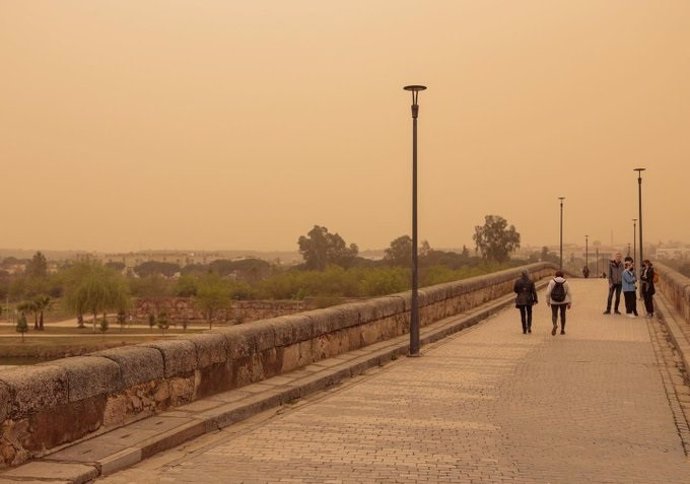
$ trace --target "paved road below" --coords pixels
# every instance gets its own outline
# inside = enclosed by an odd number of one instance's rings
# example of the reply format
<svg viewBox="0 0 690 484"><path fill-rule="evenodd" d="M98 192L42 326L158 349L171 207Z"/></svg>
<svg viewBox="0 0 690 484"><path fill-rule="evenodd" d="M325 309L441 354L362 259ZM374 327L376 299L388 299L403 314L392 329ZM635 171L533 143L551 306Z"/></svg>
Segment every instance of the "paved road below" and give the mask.
<svg viewBox="0 0 690 484"><path fill-rule="evenodd" d="M568 314L567 335L551 336L550 310L543 304L536 306L533 334L522 335L517 311L512 309L432 346L425 347L421 358L404 358L321 395L252 419L159 455L139 465L98 481L103 483L292 482L392 482L686 483L690 481L690 464L685 455L681 436L687 434L674 385L683 385L663 357L663 330L657 321L601 315L606 291L605 280L573 280L574 306Z"/></svg>

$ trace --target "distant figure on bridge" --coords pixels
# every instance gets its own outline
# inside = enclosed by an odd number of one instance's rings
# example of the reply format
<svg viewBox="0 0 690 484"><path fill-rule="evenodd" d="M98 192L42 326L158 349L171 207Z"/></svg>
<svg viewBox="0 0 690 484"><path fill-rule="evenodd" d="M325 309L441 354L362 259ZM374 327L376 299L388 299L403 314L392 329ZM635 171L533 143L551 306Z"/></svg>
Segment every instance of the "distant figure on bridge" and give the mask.
<svg viewBox="0 0 690 484"><path fill-rule="evenodd" d="M615 254L614 259L609 262L608 275L609 289L606 309L603 314L611 314L611 305L614 292L615 292L615 301L614 310L615 314L621 314L619 310L621 290L622 290L622 275L624 268L623 264L621 260L622 256L620 252Z"/></svg>
<svg viewBox="0 0 690 484"><path fill-rule="evenodd" d="M566 315L566 310L571 308L572 300L570 288L561 270L555 272L555 277L549 283L546 292L547 305L551 307L552 313L552 320L553 326L551 334L555 335L558 328L558 314L560 311L561 329L560 334L565 335Z"/></svg>
<svg viewBox="0 0 690 484"><path fill-rule="evenodd" d="M636 299L636 286L637 278L634 269L634 263L630 260L625 260L625 268L622 274L622 289L624 297L626 310L626 315L629 317L634 318L638 316Z"/></svg>
<svg viewBox="0 0 690 484"><path fill-rule="evenodd" d="M584 266L582 270L582 271L584 278L588 278L590 273L590 270L588 266Z"/></svg>
<svg viewBox="0 0 690 484"><path fill-rule="evenodd" d="M641 282L641 291L645 306L646 312L646 317L653 318L654 314L654 306L653 297L655 293L655 283L658 279L658 275L656 273L650 260L646 259L643 263L642 273L640 278Z"/></svg>
<svg viewBox="0 0 690 484"><path fill-rule="evenodd" d="M515 281L514 288L514 292L517 294L516 299L516 306L520 311L523 334L531 333L532 319L532 306L538 303L536 290L534 282L531 280L527 271L522 271L520 278Z"/></svg>

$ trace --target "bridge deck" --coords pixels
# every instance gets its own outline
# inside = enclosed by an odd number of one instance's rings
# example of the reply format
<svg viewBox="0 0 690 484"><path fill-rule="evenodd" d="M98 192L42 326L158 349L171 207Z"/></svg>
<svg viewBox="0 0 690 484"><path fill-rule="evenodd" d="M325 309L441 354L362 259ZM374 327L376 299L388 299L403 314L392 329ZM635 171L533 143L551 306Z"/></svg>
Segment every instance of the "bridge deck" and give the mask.
<svg viewBox="0 0 690 484"><path fill-rule="evenodd" d="M687 425L679 406L684 393L658 321L601 315L606 292L605 280L571 280L574 297L565 335L551 336L550 312L542 302L536 308L532 335L522 335L518 312L511 308L472 328L423 349L422 358L404 358L342 386L277 413L265 414L196 441L184 449L173 450L101 481L107 483L142 482L490 482L690 482L690 468L680 436L687 436Z"/></svg>

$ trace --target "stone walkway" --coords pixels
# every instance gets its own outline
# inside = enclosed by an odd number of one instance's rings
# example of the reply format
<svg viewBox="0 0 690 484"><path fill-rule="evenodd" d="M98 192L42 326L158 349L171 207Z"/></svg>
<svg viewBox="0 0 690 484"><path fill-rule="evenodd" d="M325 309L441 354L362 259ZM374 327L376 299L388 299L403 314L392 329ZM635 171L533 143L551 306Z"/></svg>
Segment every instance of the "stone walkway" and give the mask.
<svg viewBox="0 0 690 484"><path fill-rule="evenodd" d="M606 297L606 282L598 279L572 280L574 307L568 314L567 334L551 336L550 312L544 303L535 307L535 321L532 335L521 334L518 311L511 309L438 343L423 347L422 358L403 358L324 393L255 417L151 458L133 467L97 481L101 483L302 482L375 483L386 482L690 483L690 464L684 452L683 439L687 439L687 423L683 409L690 408L690 401L679 401L690 395L679 376L659 322L601 314Z"/></svg>

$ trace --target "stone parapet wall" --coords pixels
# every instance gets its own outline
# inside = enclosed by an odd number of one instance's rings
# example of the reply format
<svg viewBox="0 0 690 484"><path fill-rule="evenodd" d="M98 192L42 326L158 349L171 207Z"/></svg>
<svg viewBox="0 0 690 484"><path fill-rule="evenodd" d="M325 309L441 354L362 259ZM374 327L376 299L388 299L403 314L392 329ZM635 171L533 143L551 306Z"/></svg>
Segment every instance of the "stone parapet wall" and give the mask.
<svg viewBox="0 0 690 484"><path fill-rule="evenodd" d="M672 303L674 307L683 317L685 321L690 324L690 278L661 263L655 263L654 267L659 274L659 281L656 285L657 290L660 290L667 299Z"/></svg>
<svg viewBox="0 0 690 484"><path fill-rule="evenodd" d="M21 367L0 372L0 467L16 465L87 436L104 432L163 410L291 371L321 360L404 334L408 331L411 296L408 292L224 328L200 334L181 336L177 339L149 343L101 351L86 356L66 358L28 367ZM552 275L556 267L544 262L492 274L426 288L419 291L420 321L422 326L458 314L512 292L513 283L522 270L528 270L536 280Z"/></svg>
<svg viewBox="0 0 690 484"><path fill-rule="evenodd" d="M309 303L305 301L278 301L234 300L228 309L220 309L215 312L213 320L218 321L238 323L253 321L302 312L310 309ZM184 321L206 321L206 315L196 307L193 298L177 297L168 297L166 298L136 298L132 312L133 317L141 321L147 321L149 314L155 315L165 312L171 325Z"/></svg>

